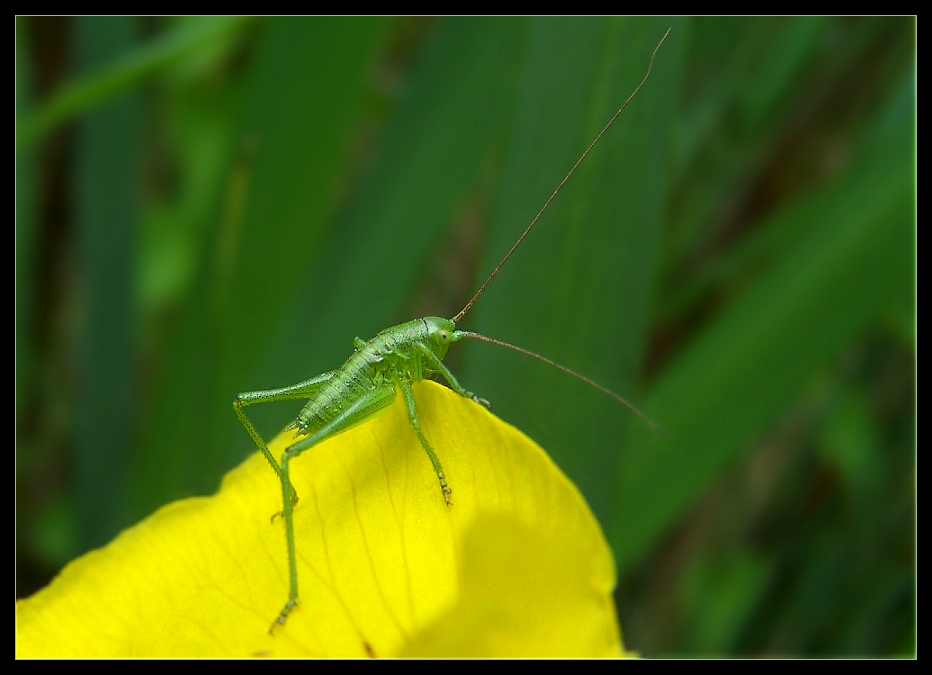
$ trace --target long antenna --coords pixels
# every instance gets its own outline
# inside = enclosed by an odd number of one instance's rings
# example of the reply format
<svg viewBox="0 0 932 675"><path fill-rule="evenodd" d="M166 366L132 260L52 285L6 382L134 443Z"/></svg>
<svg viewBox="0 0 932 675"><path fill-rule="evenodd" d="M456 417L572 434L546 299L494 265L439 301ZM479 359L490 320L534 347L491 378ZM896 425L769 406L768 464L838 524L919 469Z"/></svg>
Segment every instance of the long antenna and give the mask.
<svg viewBox="0 0 932 675"><path fill-rule="evenodd" d="M550 204L576 169L628 105L649 77L654 61L657 52L671 30L672 26L665 33L654 49L646 72L642 80L578 159L527 227L504 257L465 306L452 320L456 325L471 308L535 225L542 214L546 211ZM622 401L629 407L640 415L629 403Z"/></svg>
<svg viewBox="0 0 932 675"><path fill-rule="evenodd" d="M462 336L505 347L534 358L546 363L572 376L577 378L609 396L628 408L645 422L660 435L664 434L663 430L644 413L623 397L591 379L573 370L536 353L506 342L469 331L458 331Z"/></svg>

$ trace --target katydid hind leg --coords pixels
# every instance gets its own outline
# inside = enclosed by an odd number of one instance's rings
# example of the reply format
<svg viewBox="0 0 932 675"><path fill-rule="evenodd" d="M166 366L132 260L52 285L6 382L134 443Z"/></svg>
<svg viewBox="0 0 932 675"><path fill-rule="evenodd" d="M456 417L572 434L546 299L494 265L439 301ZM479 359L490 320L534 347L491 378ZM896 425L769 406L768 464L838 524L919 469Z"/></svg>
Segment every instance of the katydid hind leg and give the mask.
<svg viewBox="0 0 932 675"><path fill-rule="evenodd" d="M330 371L291 386L282 388L241 393L236 396L233 403L234 412L242 425L277 475L281 480L281 469L277 461L269 450L266 443L244 411L245 407L253 404L284 400L306 399L311 397L323 384L332 378L334 371ZM297 503L298 497L292 485L292 503ZM280 512L272 515L272 520L283 513Z"/></svg>
<svg viewBox="0 0 932 675"><path fill-rule="evenodd" d="M331 420L288 447L283 453L280 472L283 503L283 513L285 525L289 572L289 593L288 600L269 630L270 634L277 625L283 625L290 611L296 606L298 597L298 584L293 515L294 503L289 497L293 492L291 485L289 465L290 461L315 445L352 427L388 405L394 400L395 393L392 387L380 387L371 390L358 398Z"/></svg>

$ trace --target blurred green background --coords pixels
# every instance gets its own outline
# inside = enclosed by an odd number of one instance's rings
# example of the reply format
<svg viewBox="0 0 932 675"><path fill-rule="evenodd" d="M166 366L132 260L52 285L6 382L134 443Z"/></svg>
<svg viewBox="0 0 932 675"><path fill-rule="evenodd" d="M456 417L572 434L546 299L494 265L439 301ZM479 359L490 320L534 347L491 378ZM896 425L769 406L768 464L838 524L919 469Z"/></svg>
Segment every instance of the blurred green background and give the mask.
<svg viewBox="0 0 932 675"><path fill-rule="evenodd" d="M490 19L26 18L16 25L16 493L18 598L43 586L62 565L172 499L215 491L223 474L255 450L230 409L235 393L293 383L340 365L354 339L422 314L454 316L537 211L576 158L642 77L656 41L673 25L649 80L461 326L530 348L591 376L632 400L666 430L661 438L612 400L537 362L488 344L458 344L447 360L464 385L491 400L494 412L538 441L582 489L611 542L619 567L619 611L626 643L646 655L908 655L915 650L916 549L916 24L914 18ZM295 415L296 404L250 408L263 435L272 436Z"/></svg>

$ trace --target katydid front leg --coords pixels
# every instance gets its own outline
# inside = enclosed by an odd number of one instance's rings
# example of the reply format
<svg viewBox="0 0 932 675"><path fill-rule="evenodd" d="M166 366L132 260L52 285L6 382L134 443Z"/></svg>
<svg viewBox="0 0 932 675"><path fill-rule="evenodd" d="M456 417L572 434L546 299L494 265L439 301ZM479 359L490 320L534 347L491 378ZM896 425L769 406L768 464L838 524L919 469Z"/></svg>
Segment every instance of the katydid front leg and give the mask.
<svg viewBox="0 0 932 675"><path fill-rule="evenodd" d="M482 405L488 409L491 408L490 402L463 388L453 374L439 358L424 344L418 343L416 346L430 365L431 369L441 374L448 383L453 391L462 396Z"/></svg>

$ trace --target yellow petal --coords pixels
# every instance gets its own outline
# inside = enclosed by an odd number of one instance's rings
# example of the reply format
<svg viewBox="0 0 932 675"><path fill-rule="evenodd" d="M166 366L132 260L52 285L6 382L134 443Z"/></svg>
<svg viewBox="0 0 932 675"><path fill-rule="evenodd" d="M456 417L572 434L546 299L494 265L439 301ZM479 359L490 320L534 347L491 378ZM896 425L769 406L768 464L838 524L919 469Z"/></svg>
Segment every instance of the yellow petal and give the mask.
<svg viewBox="0 0 932 675"><path fill-rule="evenodd" d="M288 577L283 522L269 517L281 510L281 489L276 476L258 452L225 477L217 496L182 500L164 507L105 546L70 563L48 587L17 605L17 655L22 656L441 656L615 656L624 655L613 602L614 562L598 525L578 491L537 445L478 405L428 381L414 387L422 427L441 460L452 490L452 507L445 506L436 475L412 431L401 398L382 414L305 452L291 463L293 483L301 499L294 512L299 574L299 604L272 636L267 629L287 599ZM277 457L290 442L290 435L280 435L269 447Z"/></svg>

